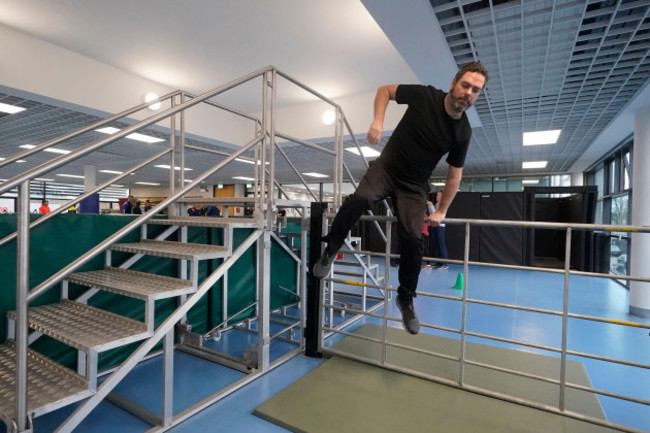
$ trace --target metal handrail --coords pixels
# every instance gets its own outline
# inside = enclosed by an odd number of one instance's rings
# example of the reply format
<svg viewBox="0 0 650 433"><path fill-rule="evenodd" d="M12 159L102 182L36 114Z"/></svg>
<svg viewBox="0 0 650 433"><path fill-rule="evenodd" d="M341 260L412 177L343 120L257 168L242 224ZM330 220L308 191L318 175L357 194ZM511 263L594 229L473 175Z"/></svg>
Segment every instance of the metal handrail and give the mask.
<svg viewBox="0 0 650 433"><path fill-rule="evenodd" d="M0 245L18 237L18 266L15 327L16 347L16 387L15 416L17 429L22 431L30 421L27 416L26 353L28 343L27 310L29 303L63 280L67 276L89 262L136 228L142 226L210 176L252 148L256 151L254 160L261 160L255 169L255 178L261 192L256 194L256 200L267 213L268 223L275 198L273 193L274 187L286 194L275 178L274 150L280 149L280 153L288 160L286 154L275 144L275 138L282 135L275 130L275 92L277 75L284 78L336 107L339 119L344 118L338 105L272 66L258 70L197 96L180 91L171 92L157 100L170 100L171 107L137 122L115 133L80 147L0 183L0 194L18 187L19 191L18 222L17 232L0 240ZM181 169L181 189L174 190L174 169L170 170L170 195L157 206L136 218L103 241L31 290L29 286L29 230L66 210L69 205L77 203L165 155L170 154L171 166L175 167L176 130L176 114L180 114L180 166L184 167L185 149L219 152L185 144L184 112L199 103L207 104L254 121L256 126L255 137L232 154L225 154L226 158L199 175L185 186ZM29 224L29 181L35 178L96 151L122 138L170 117L170 146L164 150L88 191L47 215ZM94 396L81 406L60 428L66 431L76 425L116 384L182 317L191 307L225 272L232 262L223 265L204 280L196 291L154 331L154 336L141 345L102 385ZM258 77L263 77L262 120L209 100L209 99ZM110 123L148 107L152 102L147 102L11 157L0 163L0 167ZM271 224L266 224L251 235L231 256L236 259L250 246L263 237L264 230L270 230ZM342 156L336 154L335 170L339 193ZM306 248L302 249L300 272L306 275ZM267 143L270 166L268 170L263 166L267 158L266 147ZM337 132L337 142L342 143L342 127ZM260 308L269 306L268 299L260 303ZM304 276L301 282L301 291L305 290L306 284ZM260 332L265 334L267 325L263 324ZM268 193L264 201L264 188L268 188ZM266 340L266 335L260 334L260 341ZM301 241L306 245L306 234ZM266 356L264 363L269 364Z"/></svg>
<svg viewBox="0 0 650 433"><path fill-rule="evenodd" d="M462 313L460 329L444 328L446 331L460 334L460 354L456 359L460 364L459 379L455 381L391 364L382 357L380 361L348 353L321 345L320 350L325 353L347 357L467 390L480 394L505 400L582 420L594 424L618 429L627 432L640 432L637 429L567 410L565 404L565 388L570 388L650 406L650 401L643 399L567 382L567 356L576 356L650 370L650 364L630 361L571 350L567 347L567 331L569 318L644 329L650 329L650 324L572 313L568 312L568 302L570 275L578 272L570 270L570 251L572 230L609 231L623 232L650 233L650 226L618 226L599 224L559 223L519 221L463 219L448 219L443 221L448 224L465 225L465 248L463 261L453 260L442 260L451 263L462 263L464 267L463 291L462 296L451 296L418 292L418 295L454 300L462 303ZM563 308L559 311L521 306L470 298L467 290L469 265L492 266L502 268L542 271L547 270L528 266L501 265L484 262L469 262L470 224L482 226L538 228L566 230L565 247L565 267L559 272L564 273ZM470 303L508 308L562 317L562 339L560 347L554 347L469 331L465 329L467 318L467 306ZM465 359L465 336L470 336L550 351L560 355L560 371L559 380L540 377L496 365L491 365ZM559 402L557 407L547 405L467 384L464 378L465 365L472 365L539 380L559 385ZM333 326L328 327L322 326L322 332L335 333L380 343L384 348L388 345L424 354L423 350L388 342L385 330L381 339L357 335ZM329 278L324 281L397 291L394 287ZM382 318L381 315L336 306L332 304L321 304L322 308L351 312L357 315ZM602 278L618 279L619 276L597 273L579 272L579 274ZM394 217L373 217L365 216L361 219L391 222ZM629 276L629 280L650 282L650 278ZM428 355L449 359L448 355L427 351ZM364 250L364 253L375 256L386 257L388 253L376 253ZM443 329L442 327L431 324L421 323L425 328ZM400 320L383 315L384 329L388 320Z"/></svg>
<svg viewBox="0 0 650 433"><path fill-rule="evenodd" d="M208 92L149 117L135 124L125 128L115 133L80 148L68 154L63 155L16 176L0 184L0 194L10 190L16 187L23 182L40 176L52 170L75 160L102 148L102 147L150 125L157 123L173 115L183 111L197 104L235 87L245 83L259 76L273 67L270 66L251 73Z"/></svg>

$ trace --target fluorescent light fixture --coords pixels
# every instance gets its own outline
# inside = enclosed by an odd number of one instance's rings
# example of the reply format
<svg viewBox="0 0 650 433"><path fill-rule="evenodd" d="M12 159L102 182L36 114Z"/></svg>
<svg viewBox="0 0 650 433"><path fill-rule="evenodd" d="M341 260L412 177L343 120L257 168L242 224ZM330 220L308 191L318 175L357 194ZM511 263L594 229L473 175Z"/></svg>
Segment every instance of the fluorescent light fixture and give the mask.
<svg viewBox="0 0 650 433"><path fill-rule="evenodd" d="M24 160L20 159L22 160L18 160L15 162L20 163L24 163L27 161L25 160Z"/></svg>
<svg viewBox="0 0 650 433"><path fill-rule="evenodd" d="M124 186L125 185L117 184L112 184L109 186L119 188L123 188Z"/></svg>
<svg viewBox="0 0 650 433"><path fill-rule="evenodd" d="M368 146L361 146L361 149L363 156L368 157L375 157L380 155L380 152ZM359 155L359 150L355 147L351 147L349 148L345 148L345 150L350 152L356 155Z"/></svg>
<svg viewBox="0 0 650 433"><path fill-rule="evenodd" d="M524 169L528 169L545 168L547 165L547 161L529 161L527 162L523 162L522 164L522 168Z"/></svg>
<svg viewBox="0 0 650 433"><path fill-rule="evenodd" d="M254 181L254 178L247 177L243 176L235 176L231 178L241 180L248 181Z"/></svg>
<svg viewBox="0 0 650 433"><path fill-rule="evenodd" d="M525 146L540 145L555 144L559 137L561 130L547 130L549 131L525 132L523 134L523 145Z"/></svg>
<svg viewBox="0 0 650 433"><path fill-rule="evenodd" d="M26 110L26 108L24 108L16 106L3 103L0 103L0 112L8 113L9 114L13 114Z"/></svg>
<svg viewBox="0 0 650 433"><path fill-rule="evenodd" d="M435 186L445 186L445 183L443 182L433 182L432 185Z"/></svg>
<svg viewBox="0 0 650 433"><path fill-rule="evenodd" d="M99 170L98 172L102 173L115 174L120 174L124 173L122 171L110 170Z"/></svg>
<svg viewBox="0 0 650 433"><path fill-rule="evenodd" d="M184 182L189 183L194 181L191 179L185 179Z"/></svg>
<svg viewBox="0 0 650 433"><path fill-rule="evenodd" d="M0 161L3 160L5 160L5 158L0 157Z"/></svg>
<svg viewBox="0 0 650 433"><path fill-rule="evenodd" d="M160 164L162 165L156 165L153 167L167 169L169 170L171 168L170 165ZM184 170L185 171L191 171L194 169L185 167ZM175 166L175 170L178 171L182 170L181 169L179 166Z"/></svg>
<svg viewBox="0 0 650 433"><path fill-rule="evenodd" d="M54 181L54 179L46 178L36 178L33 180L45 182L50 182Z"/></svg>
<svg viewBox="0 0 650 433"><path fill-rule="evenodd" d="M165 140L158 138L138 133L133 133L126 136L127 138L148 143L152 143L161 142ZM106 128L101 128L94 131L106 134L113 134L121 130L113 127L104 127Z"/></svg>
<svg viewBox="0 0 650 433"><path fill-rule="evenodd" d="M324 125L329 126L333 124L336 118L336 113L332 110L327 110L323 113L322 117L322 121Z"/></svg>
<svg viewBox="0 0 650 433"><path fill-rule="evenodd" d="M144 185L155 186L159 186L160 184L161 183L145 182L134 182L135 184Z"/></svg>
<svg viewBox="0 0 650 433"><path fill-rule="evenodd" d="M159 98L158 94L152 93L147 93L144 97L144 102L150 102ZM149 109L155 111L161 108L161 102L157 102L148 106Z"/></svg>
<svg viewBox="0 0 650 433"><path fill-rule="evenodd" d="M308 172L306 173L302 173L303 175L318 178L326 178L330 176L324 174L313 172Z"/></svg>
<svg viewBox="0 0 650 433"><path fill-rule="evenodd" d="M56 174L56 176L62 177L75 178L84 179L84 176L80 175L64 174Z"/></svg>
<svg viewBox="0 0 650 433"><path fill-rule="evenodd" d="M539 179L525 179L521 181L523 182L521 183L526 184L537 184L539 183Z"/></svg>
<svg viewBox="0 0 650 433"><path fill-rule="evenodd" d="M72 151L60 149L52 147L43 150L46 152L61 154L68 154ZM30 144L27 144L19 146L20 148L29 149L35 148L37 146Z"/></svg>

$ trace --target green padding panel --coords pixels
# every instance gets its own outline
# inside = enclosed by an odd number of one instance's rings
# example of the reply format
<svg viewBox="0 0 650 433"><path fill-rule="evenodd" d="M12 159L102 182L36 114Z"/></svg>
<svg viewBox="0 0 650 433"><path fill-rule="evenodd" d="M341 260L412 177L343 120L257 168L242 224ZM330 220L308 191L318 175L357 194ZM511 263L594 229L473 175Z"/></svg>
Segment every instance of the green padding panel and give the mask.
<svg viewBox="0 0 650 433"><path fill-rule="evenodd" d="M60 270L133 220L136 216L80 214L64 214L56 216L30 231L30 275L29 284L32 289ZM228 272L229 316L255 302L256 297L255 288L256 248L254 244ZM278 288L278 284L295 292L297 266L281 248L273 243L271 255L271 305L275 308L294 302L296 297ZM16 262L16 240L0 246L0 269L4 278L0 294L0 343L6 339L6 312L15 309ZM222 282L218 281L213 287L212 294L201 299L188 315L188 319L195 332L203 332L222 322ZM91 298L90 305L104 309L139 320L144 320L144 302L122 296L100 292ZM69 367L74 367L76 363L76 351L52 339L41 337L31 347ZM150 257L143 257L130 269L168 276L178 277L178 260ZM223 244L223 229L193 227L188 229L188 242ZM107 368L123 361L140 343L106 352L100 355L100 369ZM156 326L163 322L177 307L177 299L170 299L156 302ZM16 231L16 214L0 215L0 238ZM60 285L53 288L35 300L32 306L58 302L60 298ZM221 260L201 261L199 268L199 281L203 280L210 270L214 270L221 264ZM253 229L235 229L233 251L252 233ZM83 267L83 271L104 268L104 255L101 254ZM147 238L154 238L168 227L149 224L147 230ZM113 266L118 266L131 256L125 253L113 253ZM136 242L140 237L140 228L122 238L121 242ZM86 288L70 284L70 298L74 299L84 292ZM254 307L237 316L236 320L241 320L255 315ZM31 215L33 220L40 215ZM173 235L167 240L176 240Z"/></svg>
<svg viewBox="0 0 650 433"><path fill-rule="evenodd" d="M416 432L456 433L461 432L502 433L506 431L529 432L605 433L613 430L547 412L472 393L393 371L341 358L335 356L255 409L255 414L294 432L323 433L328 432L346 433L371 431L375 433ZM548 363L548 357L506 349L500 349L489 346L468 344L468 357L488 358L501 363L517 365L519 370L543 369ZM423 347L440 352L458 347L458 341L424 334L413 337L398 329L389 328L389 341L415 347ZM403 368L426 367L422 371L443 376L452 371L430 356L424 366L420 355L401 349L391 349L388 353L389 362ZM524 389L530 399L543 392L541 382L524 385L518 376L497 374L499 378L483 368L480 374L469 373L468 377L489 376L483 382L498 385L494 391L512 390L516 393ZM335 346L340 350L352 349L359 356L377 356L376 343L370 343L348 336ZM602 410L596 398L583 396L571 395L569 409L602 417ZM568 380L587 385L589 381L580 363L574 362ZM382 328L372 325L365 325L357 333L379 336Z"/></svg>

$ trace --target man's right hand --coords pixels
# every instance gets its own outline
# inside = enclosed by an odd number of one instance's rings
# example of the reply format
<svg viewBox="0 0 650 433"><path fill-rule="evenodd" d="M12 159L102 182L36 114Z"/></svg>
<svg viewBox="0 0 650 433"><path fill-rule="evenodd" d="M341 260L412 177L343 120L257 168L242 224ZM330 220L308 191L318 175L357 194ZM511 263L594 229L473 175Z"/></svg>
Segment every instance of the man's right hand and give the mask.
<svg viewBox="0 0 650 433"><path fill-rule="evenodd" d="M371 125L367 134L367 141L371 144L377 144L381 140L383 133L383 124L377 121L373 121Z"/></svg>

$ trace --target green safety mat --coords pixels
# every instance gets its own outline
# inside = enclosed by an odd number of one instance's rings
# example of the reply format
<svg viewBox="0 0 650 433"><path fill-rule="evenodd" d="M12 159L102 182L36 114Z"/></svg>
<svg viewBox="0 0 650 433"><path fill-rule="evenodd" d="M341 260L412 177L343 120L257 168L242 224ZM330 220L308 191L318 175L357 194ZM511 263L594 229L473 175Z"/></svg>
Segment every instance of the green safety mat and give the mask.
<svg viewBox="0 0 650 433"><path fill-rule="evenodd" d="M505 431L528 432L605 433L613 430L570 418L458 389L394 371L339 357L333 357L255 409L256 415L294 432L320 433L385 432L464 432L501 433ZM466 366L465 382L471 385L557 407L559 389L557 385L479 367ZM559 378L559 359L520 351L472 343L466 343L466 359L551 378ZM389 346L386 361L399 368L411 369L453 380L458 380L458 362ZM460 346L458 340L424 334L412 336L400 329L388 328L388 341L457 357ZM565 402L567 410L606 419L596 395L566 388ZM334 346L338 350L376 360L380 359L381 345L352 337L346 337ZM567 361L567 378L570 383L591 386L583 364L573 361ZM365 324L354 333L380 339L382 327Z"/></svg>

